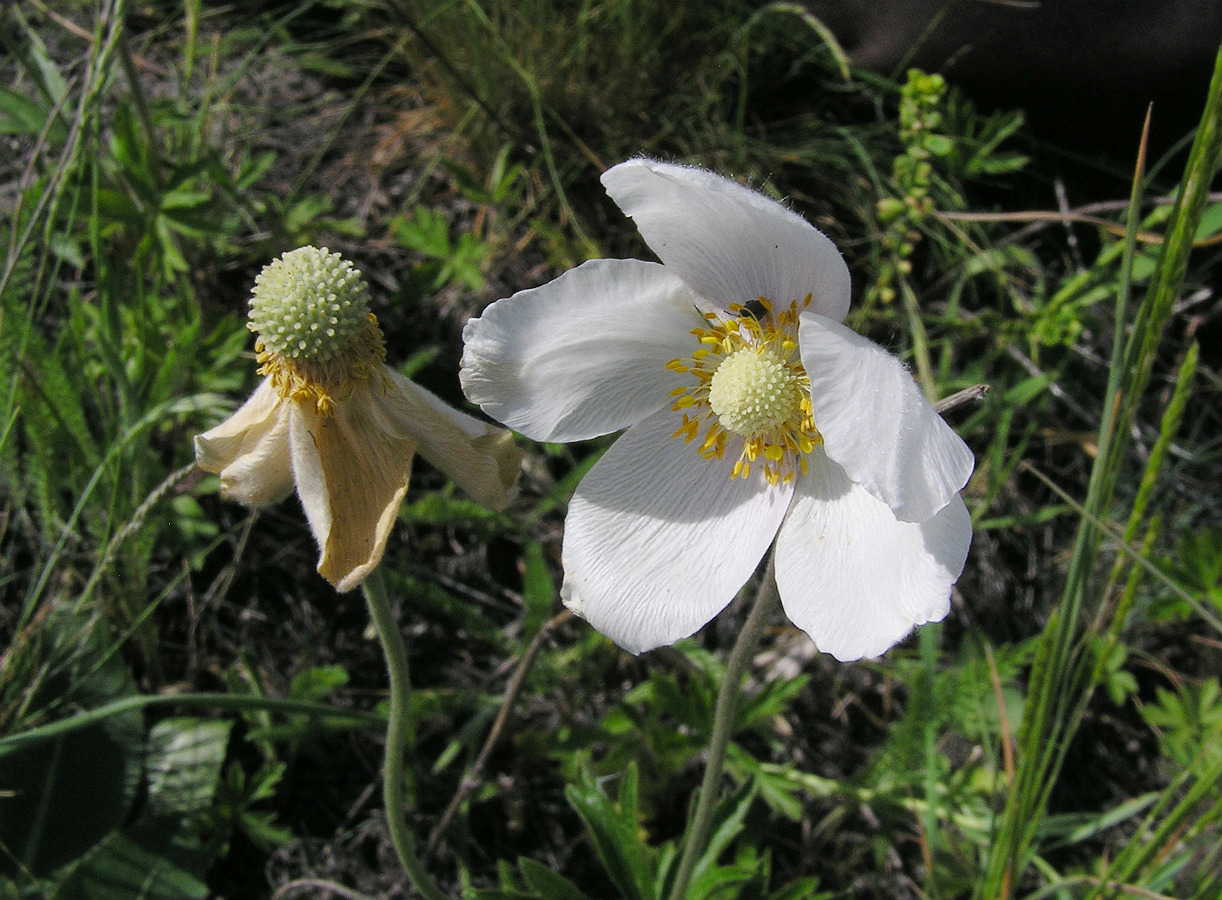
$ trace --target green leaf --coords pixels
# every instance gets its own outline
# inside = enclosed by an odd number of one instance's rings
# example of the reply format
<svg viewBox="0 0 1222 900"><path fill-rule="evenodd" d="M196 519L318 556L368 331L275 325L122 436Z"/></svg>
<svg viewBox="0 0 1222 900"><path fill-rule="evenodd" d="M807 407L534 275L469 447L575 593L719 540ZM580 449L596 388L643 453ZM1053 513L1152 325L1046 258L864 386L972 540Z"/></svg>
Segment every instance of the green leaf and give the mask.
<svg viewBox="0 0 1222 900"><path fill-rule="evenodd" d="M16 15L25 37L16 55L20 57L24 68L36 81L44 95L53 103L58 103L66 98L69 88L68 82L50 53L39 29L31 24L18 9Z"/></svg>
<svg viewBox="0 0 1222 900"><path fill-rule="evenodd" d="M528 858L522 857L518 861L519 868L528 887L545 900L586 900L585 896L575 885L562 875Z"/></svg>
<svg viewBox="0 0 1222 900"><path fill-rule="evenodd" d="M651 867L650 851L643 841L636 815L629 816L607 797L590 773L583 769L576 783L566 788L566 796L583 821L596 852L607 874L624 900L653 900L649 871ZM636 777L635 765L625 768L625 787L630 785L635 791ZM627 797L621 789L621 804L626 802L634 813L636 808L636 796Z"/></svg>
<svg viewBox="0 0 1222 900"><path fill-rule="evenodd" d="M453 249L449 236L449 226L443 213L431 210L421 205L416 207L413 218L404 217L395 221L392 226L393 237L402 245L432 259L445 260L451 256Z"/></svg>
<svg viewBox="0 0 1222 900"><path fill-rule="evenodd" d="M729 900L740 896L745 889L750 897L753 893L749 886L751 882L759 882L763 874L756 865L736 864L717 866L704 871L699 877L694 879L687 892L686 900Z"/></svg>
<svg viewBox="0 0 1222 900"><path fill-rule="evenodd" d="M1214 203L1204 209L1194 237L1197 242L1209 238L1222 231L1222 204Z"/></svg>
<svg viewBox="0 0 1222 900"><path fill-rule="evenodd" d="M766 900L825 900L832 897L833 893L829 891L819 891L819 880L815 875L798 879L784 886L780 889L768 895Z"/></svg>
<svg viewBox="0 0 1222 900"><path fill-rule="evenodd" d="M756 694L743 700L736 718L736 732L757 727L783 713L794 699L804 691L809 681L809 675L800 675L794 678L777 678L769 682Z"/></svg>
<svg viewBox="0 0 1222 900"><path fill-rule="evenodd" d="M0 873L15 875L23 869L42 875L75 860L122 823L134 800L142 771L143 721L140 711L131 710L78 729L0 755L0 844L11 851L0 855ZM54 653L52 674L44 678L29 706L32 713L45 710L90 709L136 693L134 681L119 657L111 653L107 634L91 618L57 610L46 620L45 629Z"/></svg>
<svg viewBox="0 0 1222 900"><path fill-rule="evenodd" d="M523 557L523 601L526 608L526 614L523 630L523 637L527 640L531 639L551 616L557 592L542 545L537 541L531 540L526 545Z"/></svg>
<svg viewBox="0 0 1222 900"><path fill-rule="evenodd" d="M715 828L708 840L705 850L693 869L692 887L689 893L692 898L706 896L727 879L716 875L704 891L696 889L718 870L717 861L738 834L742 831L746 816L756 796L754 785L749 784L722 799L714 810L712 821ZM744 880L739 872L725 876L736 880Z"/></svg>
<svg viewBox="0 0 1222 900"><path fill-rule="evenodd" d="M954 143L952 139L944 135L930 133L923 136L920 145L924 149L934 156L944 156L949 154L954 148Z"/></svg>
<svg viewBox="0 0 1222 900"><path fill-rule="evenodd" d="M12 134L36 136L46 127L49 108L30 99L8 88L0 87L0 134ZM61 122L56 121L49 131L48 136L52 143L60 144L66 136L66 131Z"/></svg>
<svg viewBox="0 0 1222 900"><path fill-rule="evenodd" d="M349 674L342 665L328 665L330 666L310 667L293 677L288 694L294 699L313 701L320 701L349 683Z"/></svg>
<svg viewBox="0 0 1222 900"><path fill-rule="evenodd" d="M500 515L487 509L474 501L449 496L439 493L430 493L419 500L404 507L401 516L408 522L433 525L474 524L486 524L493 526L500 522Z"/></svg>
<svg viewBox="0 0 1222 900"><path fill-rule="evenodd" d="M190 815L207 808L213 801L221 774L232 722L183 717L168 719L158 723L149 733L146 758L147 802L146 814L156 816Z"/></svg>
<svg viewBox="0 0 1222 900"><path fill-rule="evenodd" d="M1076 844L1089 839L1104 831L1136 817L1157 801L1159 794L1151 792L1133 797L1102 813L1078 813L1051 815L1046 818L1042 828L1042 834L1060 836L1061 840L1050 846L1063 846Z"/></svg>
<svg viewBox="0 0 1222 900"><path fill-rule="evenodd" d="M1052 380L1050 375L1042 374L1024 379L1005 393L1004 399L1006 404L1010 406L1021 406L1031 402L1045 390Z"/></svg>
<svg viewBox="0 0 1222 900"><path fill-rule="evenodd" d="M265 851L270 852L293 840L293 832L287 827L275 824L276 813L271 811L256 811L246 810L241 813L238 823L240 829L251 842Z"/></svg>
<svg viewBox="0 0 1222 900"><path fill-rule="evenodd" d="M799 795L803 789L792 780L763 765L739 745L732 742L727 749L727 758L729 769L735 778L752 783L763 801L774 811L795 822L801 821L804 810L803 802Z"/></svg>
<svg viewBox="0 0 1222 900"><path fill-rule="evenodd" d="M56 900L72 900L79 897L94 900L202 900L209 894L206 884L176 866L165 858L150 852L121 833L112 833L72 870L55 894Z"/></svg>

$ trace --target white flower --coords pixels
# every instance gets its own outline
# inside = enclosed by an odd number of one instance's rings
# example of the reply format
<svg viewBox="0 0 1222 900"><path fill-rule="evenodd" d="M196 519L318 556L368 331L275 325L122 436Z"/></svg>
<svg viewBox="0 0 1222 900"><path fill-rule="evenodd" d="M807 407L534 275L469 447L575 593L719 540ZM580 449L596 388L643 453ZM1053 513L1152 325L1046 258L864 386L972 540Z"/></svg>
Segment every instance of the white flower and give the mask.
<svg viewBox="0 0 1222 900"><path fill-rule="evenodd" d="M628 428L577 486L565 524L562 595L566 605L626 649L639 653L692 634L728 604L774 542L778 593L789 618L824 650L843 660L879 655L921 623L944 618L971 539L970 515L958 494L974 468L971 451L931 407L898 359L841 324L849 305L849 272L832 242L797 215L754 191L702 170L634 158L605 172L601 182L663 262L594 259L541 287L499 300L465 327L461 380L467 395L493 417L536 441L578 441Z"/></svg>
<svg viewBox="0 0 1222 900"><path fill-rule="evenodd" d="M323 248L305 247L287 253L264 269L255 283L249 327L259 335L256 346L260 374L267 376L232 418L194 439L198 466L221 477L222 495L254 508L278 502L296 489L321 552L318 571L341 592L355 588L379 562L408 484L413 454L418 451L484 505L497 510L505 505L522 457L509 434L455 410L385 365L382 333L368 307L368 288L351 263Z"/></svg>

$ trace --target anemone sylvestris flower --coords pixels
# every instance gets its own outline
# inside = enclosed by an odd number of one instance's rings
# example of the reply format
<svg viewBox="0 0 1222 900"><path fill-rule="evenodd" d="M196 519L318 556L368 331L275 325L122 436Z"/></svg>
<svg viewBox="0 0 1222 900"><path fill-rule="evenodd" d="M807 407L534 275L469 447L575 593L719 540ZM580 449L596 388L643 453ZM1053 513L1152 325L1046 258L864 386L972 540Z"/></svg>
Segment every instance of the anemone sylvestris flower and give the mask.
<svg viewBox="0 0 1222 900"><path fill-rule="evenodd" d="M959 493L973 470L973 454L928 403L900 360L841 324L849 305L849 271L832 243L802 218L758 193L702 170L637 158L611 168L601 178L608 193L636 225L661 262L604 259L587 262L547 284L498 301L465 327L462 387L489 415L532 439L554 442L585 440L627 428L576 488L565 523L562 596L567 606L626 649L637 653L692 634L729 603L775 540L775 577L784 609L821 649L845 660L881 654L919 624L944 617L970 543L971 521Z"/></svg>
<svg viewBox="0 0 1222 900"><path fill-rule="evenodd" d="M359 271L337 253L304 246L267 265L255 281L248 327L257 334L256 354L264 380L233 417L195 439L197 462L202 469L220 475L223 495L255 508L277 502L296 489L321 552L318 571L341 592L355 588L379 562L408 484L412 459L417 450L483 505L497 510L506 504L522 456L509 434L453 409L384 364L385 350L382 334L369 307L369 291Z"/></svg>

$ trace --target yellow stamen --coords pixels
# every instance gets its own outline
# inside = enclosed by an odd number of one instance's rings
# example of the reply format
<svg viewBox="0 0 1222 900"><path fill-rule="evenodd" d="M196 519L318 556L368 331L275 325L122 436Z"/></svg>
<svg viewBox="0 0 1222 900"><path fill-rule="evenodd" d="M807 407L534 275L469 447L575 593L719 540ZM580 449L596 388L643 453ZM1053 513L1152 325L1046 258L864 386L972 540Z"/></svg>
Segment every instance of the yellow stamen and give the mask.
<svg viewBox="0 0 1222 900"><path fill-rule="evenodd" d="M383 390L389 389L389 380L385 374L385 347L381 330L374 315L369 312L365 325L355 337L325 360L285 357L267 347L262 339L256 342L256 359L259 364L258 373L270 377L274 389L282 399L298 402L312 402L320 415L329 416L333 414L337 403L350 399L358 383L374 378Z"/></svg>
<svg viewBox="0 0 1222 900"><path fill-rule="evenodd" d="M731 478L749 478L753 463L760 459L766 481L772 485L791 482L796 475L807 473L807 455L823 442L813 420L809 379L798 355L797 330L800 313L811 305L811 295L778 310L768 298L758 297L749 304L730 304L727 315L709 312L702 314L710 326L692 331L697 343L688 359L675 359L666 364L666 369L692 376L695 383L672 390L674 411L683 411L683 422L672 436L693 443L701 429L705 436L696 449L701 459L722 459L730 445L735 445L737 456L731 470Z"/></svg>

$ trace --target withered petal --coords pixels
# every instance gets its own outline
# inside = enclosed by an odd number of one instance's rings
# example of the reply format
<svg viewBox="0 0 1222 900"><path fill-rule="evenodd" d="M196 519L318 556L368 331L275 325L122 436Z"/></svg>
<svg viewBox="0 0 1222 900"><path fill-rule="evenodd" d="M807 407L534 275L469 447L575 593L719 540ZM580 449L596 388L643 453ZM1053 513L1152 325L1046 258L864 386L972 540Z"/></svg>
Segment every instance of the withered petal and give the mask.
<svg viewBox="0 0 1222 900"><path fill-rule="evenodd" d="M321 552L318 571L342 593L357 587L380 561L409 482L411 463L417 445L412 439L388 433L372 410L380 400L380 389L372 390L362 383L351 398L338 405L333 416L321 416L308 404L294 404L289 417L293 472L298 494Z"/></svg>
<svg viewBox="0 0 1222 900"><path fill-rule="evenodd" d="M283 500L293 489L288 430L288 404L283 404L266 378L242 406L226 421L195 438L196 463L202 470L221 476L222 496L252 507L263 507Z"/></svg>
<svg viewBox="0 0 1222 900"><path fill-rule="evenodd" d="M383 397L375 389L372 406L386 430L394 436L415 441L422 456L451 479L478 503L492 510L504 509L510 498L524 454L514 443L511 433L454 409L431 393L392 370L386 369L392 383Z"/></svg>

